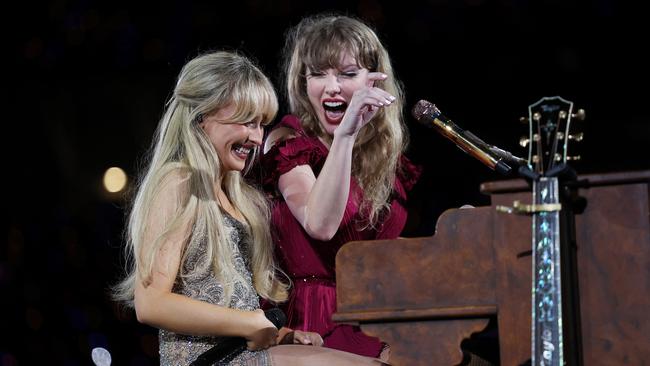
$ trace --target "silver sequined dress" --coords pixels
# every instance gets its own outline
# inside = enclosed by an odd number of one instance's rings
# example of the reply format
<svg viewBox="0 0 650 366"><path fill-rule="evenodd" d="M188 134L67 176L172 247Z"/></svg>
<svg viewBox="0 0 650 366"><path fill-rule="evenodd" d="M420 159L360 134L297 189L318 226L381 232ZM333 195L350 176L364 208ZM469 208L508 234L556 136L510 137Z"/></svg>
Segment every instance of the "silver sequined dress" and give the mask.
<svg viewBox="0 0 650 366"><path fill-rule="evenodd" d="M224 214L224 227L230 232L236 270L241 274L245 281L243 285L239 283L235 286L229 306L231 308L251 311L259 308L259 298L252 284L252 276L247 261L247 252L250 241L249 236L242 223ZM178 334L160 329L159 338L160 365L167 366L188 365L192 362L201 354L220 342L222 338L215 337L193 336ZM212 270L208 268L197 275L177 281L173 291L189 297L225 307L222 285L217 282ZM253 352L246 350L232 361L228 365L266 366L271 364L270 357L267 351L259 351ZM195 263L201 263L206 254L204 245L188 246L187 260L183 266L184 273L193 272Z"/></svg>

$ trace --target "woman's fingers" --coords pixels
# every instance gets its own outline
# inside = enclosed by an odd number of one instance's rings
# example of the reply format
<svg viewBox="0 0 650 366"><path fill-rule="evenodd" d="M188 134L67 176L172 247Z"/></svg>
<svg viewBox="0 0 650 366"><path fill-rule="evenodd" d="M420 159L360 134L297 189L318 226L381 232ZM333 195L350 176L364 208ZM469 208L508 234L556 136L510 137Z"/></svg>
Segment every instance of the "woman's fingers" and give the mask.
<svg viewBox="0 0 650 366"><path fill-rule="evenodd" d="M311 338L311 344L312 344L317 347L322 347L323 345L323 337L319 336L321 335L317 333L311 333L312 337Z"/></svg>
<svg viewBox="0 0 650 366"><path fill-rule="evenodd" d="M396 98L381 88L373 87L364 87L354 92L346 112L346 116L337 130L344 135L354 135L367 123L374 117L380 108L388 106L394 102ZM374 79L382 79L381 73L370 73Z"/></svg>
<svg viewBox="0 0 650 366"><path fill-rule="evenodd" d="M295 331L293 337L293 343L298 344L318 346L319 347L323 345L322 337L318 333L312 332Z"/></svg>
<svg viewBox="0 0 650 366"><path fill-rule="evenodd" d="M368 80L366 85L369 87L373 87L375 81L379 81L387 79L388 76L386 74L378 72L369 72L367 76Z"/></svg>
<svg viewBox="0 0 650 366"><path fill-rule="evenodd" d="M308 336L295 334L293 339L293 343L296 344L300 344L307 345L312 344L312 343Z"/></svg>
<svg viewBox="0 0 650 366"><path fill-rule="evenodd" d="M360 113L361 121L364 124L370 120L376 113L380 108L388 106L395 101L396 98L381 89L377 88L369 88L365 96L361 102L363 106L359 112Z"/></svg>
<svg viewBox="0 0 650 366"><path fill-rule="evenodd" d="M357 94L363 104L370 104L374 105L378 107L382 107L390 104L397 99L389 93L380 88L374 87L370 88L365 88L355 93Z"/></svg>
<svg viewBox="0 0 650 366"><path fill-rule="evenodd" d="M361 114L367 111L375 111L376 109L390 105L395 99L394 97L382 90L377 88L370 88L356 92L348 108L349 111L355 114Z"/></svg>
<svg viewBox="0 0 650 366"><path fill-rule="evenodd" d="M258 350L265 349L269 347L277 344L278 329L274 327L267 327L269 328L264 328L257 331L251 336L247 340L247 348L250 350Z"/></svg>

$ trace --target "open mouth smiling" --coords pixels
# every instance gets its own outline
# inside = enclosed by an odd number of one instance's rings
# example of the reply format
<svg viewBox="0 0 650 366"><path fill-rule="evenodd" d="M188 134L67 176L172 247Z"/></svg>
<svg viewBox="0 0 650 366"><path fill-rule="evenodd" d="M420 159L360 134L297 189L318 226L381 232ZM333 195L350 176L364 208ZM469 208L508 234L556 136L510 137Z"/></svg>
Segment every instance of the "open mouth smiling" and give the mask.
<svg viewBox="0 0 650 366"><path fill-rule="evenodd" d="M339 124L343 117L347 108L347 102L340 100L324 100L322 103L323 108L325 117L328 123L333 124Z"/></svg>
<svg viewBox="0 0 650 366"><path fill-rule="evenodd" d="M253 148L250 146L245 146L242 144L234 144L232 148L233 154L237 157L243 160L247 159L249 154Z"/></svg>

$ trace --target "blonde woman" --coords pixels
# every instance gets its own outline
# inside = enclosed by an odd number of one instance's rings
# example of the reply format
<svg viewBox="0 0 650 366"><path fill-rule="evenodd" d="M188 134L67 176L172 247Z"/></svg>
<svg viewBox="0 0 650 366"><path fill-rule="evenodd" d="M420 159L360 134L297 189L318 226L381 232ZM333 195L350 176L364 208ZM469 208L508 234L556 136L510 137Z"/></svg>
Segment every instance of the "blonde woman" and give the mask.
<svg viewBox="0 0 650 366"><path fill-rule="evenodd" d="M148 167L140 181L128 223L128 251L132 266L126 279L116 287L116 297L134 307L139 321L159 328L160 360L161 365L188 365L208 349L224 341L224 337L241 337L247 341L247 349L229 363L233 365L369 364L376 361L355 355L304 345L268 347L284 342L319 345L323 342L317 334L286 329L278 331L259 308L260 297L272 302L284 301L287 296L286 285L278 279L273 259L271 238L268 227L268 208L264 196L244 182L242 175L253 159L262 140L264 125L273 119L277 111L277 99L269 80L247 58L228 52L216 52L196 57L183 67L172 96L159 125Z"/></svg>
<svg viewBox="0 0 650 366"><path fill-rule="evenodd" d="M339 248L348 241L397 238L404 226L406 219L405 203L407 190L416 182L419 171L402 156L407 143L402 115L403 95L399 82L395 79L388 54L373 30L361 21L345 16L319 16L304 19L289 32L285 51L286 91L291 111L268 136L263 157L265 189L275 198L272 213L273 233L281 265L295 285L285 308L290 328L317 331L324 338L325 346L373 357L378 357L385 347L377 338L367 336L355 327L334 324L331 319L336 307L335 256Z"/></svg>

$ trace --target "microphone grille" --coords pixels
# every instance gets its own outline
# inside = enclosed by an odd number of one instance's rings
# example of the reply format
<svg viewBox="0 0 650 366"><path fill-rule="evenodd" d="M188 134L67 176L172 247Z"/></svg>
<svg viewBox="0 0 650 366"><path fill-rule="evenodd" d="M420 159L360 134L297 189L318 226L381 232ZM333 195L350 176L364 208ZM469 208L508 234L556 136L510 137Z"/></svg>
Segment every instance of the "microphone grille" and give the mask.
<svg viewBox="0 0 650 366"><path fill-rule="evenodd" d="M436 118L441 114L440 110L432 103L428 101L424 100L419 100L412 109L412 116L419 121L424 122L420 120L425 116L432 118Z"/></svg>

